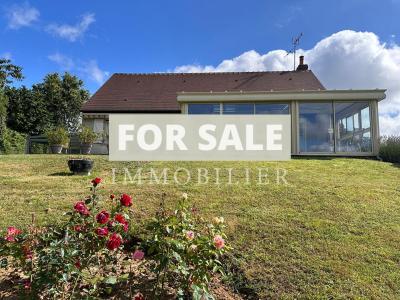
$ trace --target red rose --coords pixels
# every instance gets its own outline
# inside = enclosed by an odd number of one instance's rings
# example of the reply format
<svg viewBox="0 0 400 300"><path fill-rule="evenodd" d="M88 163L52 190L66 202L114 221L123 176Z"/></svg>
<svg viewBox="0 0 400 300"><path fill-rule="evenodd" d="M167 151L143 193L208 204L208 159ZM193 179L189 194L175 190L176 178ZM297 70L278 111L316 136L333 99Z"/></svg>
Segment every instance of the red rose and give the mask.
<svg viewBox="0 0 400 300"><path fill-rule="evenodd" d="M125 217L121 214L116 214L115 217L114 217L117 222L122 223L126 222L126 221Z"/></svg>
<svg viewBox="0 0 400 300"><path fill-rule="evenodd" d="M77 202L74 206L74 209L79 213L82 215L89 215L89 211L84 202L82 201Z"/></svg>
<svg viewBox="0 0 400 300"><path fill-rule="evenodd" d="M111 200L114 200L115 196L114 194L111 194L110 197Z"/></svg>
<svg viewBox="0 0 400 300"><path fill-rule="evenodd" d="M124 231L127 232L128 230L129 224L128 222L122 214L116 214L115 217L115 221L116 221L121 224L123 224L124 228Z"/></svg>
<svg viewBox="0 0 400 300"><path fill-rule="evenodd" d="M124 223L123 224L124 227L123 228L124 232L127 232L129 228L129 224L127 221Z"/></svg>
<svg viewBox="0 0 400 300"><path fill-rule="evenodd" d="M96 219L98 223L103 224L107 223L109 219L110 215L107 211L104 210L102 211L101 212L97 214Z"/></svg>
<svg viewBox="0 0 400 300"><path fill-rule="evenodd" d="M101 183L102 179L98 177L97 177L91 181L94 187L95 186L96 186Z"/></svg>
<svg viewBox="0 0 400 300"><path fill-rule="evenodd" d="M107 236L109 232L107 227L102 227L104 228L97 228L96 230L96 234L99 236Z"/></svg>
<svg viewBox="0 0 400 300"><path fill-rule="evenodd" d="M113 233L108 240L106 245L109 250L114 250L121 246L122 240L122 239L120 235L115 233Z"/></svg>
<svg viewBox="0 0 400 300"><path fill-rule="evenodd" d="M133 300L145 300L145 299L142 293L138 292L140 293L135 294Z"/></svg>
<svg viewBox="0 0 400 300"><path fill-rule="evenodd" d="M124 206L128 207L132 205L132 199L129 195L125 194L124 193L121 197L120 202L122 206Z"/></svg>
<svg viewBox="0 0 400 300"><path fill-rule="evenodd" d="M74 264L76 268L80 269L81 268L81 264L79 260L76 260L76 262Z"/></svg>
<svg viewBox="0 0 400 300"><path fill-rule="evenodd" d="M74 231L78 232L82 232L83 230L83 226L79 225L74 225L73 228Z"/></svg>
<svg viewBox="0 0 400 300"><path fill-rule="evenodd" d="M27 280L24 281L24 288L28 290L31 288L31 281L27 279Z"/></svg>
<svg viewBox="0 0 400 300"><path fill-rule="evenodd" d="M110 220L107 224L107 226L110 231L113 230L113 229L115 222L114 220Z"/></svg>

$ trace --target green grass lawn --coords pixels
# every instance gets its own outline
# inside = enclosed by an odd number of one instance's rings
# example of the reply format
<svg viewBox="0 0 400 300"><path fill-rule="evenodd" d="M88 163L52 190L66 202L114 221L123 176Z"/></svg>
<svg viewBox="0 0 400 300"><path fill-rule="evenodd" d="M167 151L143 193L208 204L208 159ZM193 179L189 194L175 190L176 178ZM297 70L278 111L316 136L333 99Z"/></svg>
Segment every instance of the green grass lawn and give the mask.
<svg viewBox="0 0 400 300"><path fill-rule="evenodd" d="M239 269L248 288L256 292L259 298L353 298L398 299L400 292L400 167L394 165L371 160L338 158L332 159L296 159L286 162L149 162L142 165L143 169L168 167L173 170L184 167L194 171L197 167L214 168L235 168L233 180L242 177L239 185L227 185L227 172L221 172L221 185L199 185L194 182L187 185L123 184L122 168L127 167L134 176L136 164L109 162L106 157L94 156L95 164L94 176L99 176L105 179L103 194L124 192L132 194L135 200L136 220L139 227L142 220L152 215L158 205L162 193L166 193L168 202L173 204L182 192L186 192L204 216L223 215L228 223L229 242L234 248ZM10 225L26 226L31 221L31 214L35 213L37 221L42 224L60 221L62 213L87 194L90 177L80 176L68 176L66 164L68 156L58 155L0 156L0 229ZM271 169L270 185L258 185L256 178L249 184L245 183L243 169L249 168L255 173L259 167ZM287 185L275 183L272 171L277 167L287 169ZM117 182L112 184L112 168L117 168Z"/></svg>

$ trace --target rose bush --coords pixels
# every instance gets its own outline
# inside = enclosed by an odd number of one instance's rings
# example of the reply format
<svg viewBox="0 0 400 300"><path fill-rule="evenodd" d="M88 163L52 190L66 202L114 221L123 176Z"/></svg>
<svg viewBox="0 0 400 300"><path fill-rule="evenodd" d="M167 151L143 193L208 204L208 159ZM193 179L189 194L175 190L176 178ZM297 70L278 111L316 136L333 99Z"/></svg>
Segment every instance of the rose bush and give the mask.
<svg viewBox="0 0 400 300"><path fill-rule="evenodd" d="M160 290L164 290L164 282L174 282L178 292L177 295L179 299L186 299L191 296L194 299L214 299L210 293L209 288L210 281L214 273L218 272L223 274L222 264L220 259L230 248L225 245L225 235L223 231L225 227L223 218L216 218L220 221L213 224L207 223L204 219L199 216L196 208L190 206L187 194L183 194L182 199L179 201L176 209L172 211L168 211L165 207L164 201L162 201L158 212L155 219L149 225L150 237L147 241L148 251L150 255L154 253L156 264L154 271L157 275L157 279L154 296L157 297Z"/></svg>
<svg viewBox="0 0 400 300"><path fill-rule="evenodd" d="M182 196L173 212L166 209L163 200L155 217L145 226L148 230L142 239L134 237L130 231L132 197L123 193L119 198L112 193L104 203L100 199L97 190L102 181L100 177L91 180L91 195L83 201L77 201L65 215L68 219L60 225L43 227L31 226L25 230L9 226L0 242L0 267L10 266L22 271L23 287L29 295L45 299L50 298L96 298L101 295L112 293L115 285L121 283L128 284L135 274L124 267L129 261L135 261L140 264L148 260L146 275L150 271L156 276L150 299L160 297L166 285L175 288L179 299L213 299L209 289L210 280L215 272L222 272L221 258L229 248L225 241L226 237L223 232L225 226L223 217L216 217L211 225L199 216L197 209L190 207L187 194ZM146 299L140 292L129 289L130 299Z"/></svg>

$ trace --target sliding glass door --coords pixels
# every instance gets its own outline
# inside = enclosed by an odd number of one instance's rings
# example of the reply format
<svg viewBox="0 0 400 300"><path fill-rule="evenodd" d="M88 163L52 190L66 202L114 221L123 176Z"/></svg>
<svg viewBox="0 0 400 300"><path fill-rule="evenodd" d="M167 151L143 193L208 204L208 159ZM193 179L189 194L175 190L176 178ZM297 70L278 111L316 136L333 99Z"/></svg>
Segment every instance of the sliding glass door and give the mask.
<svg viewBox="0 0 400 300"><path fill-rule="evenodd" d="M336 146L336 152L343 152L347 153L360 152L371 152L372 150L370 119L370 113L369 104L366 100L365 102L335 102Z"/></svg>
<svg viewBox="0 0 400 300"><path fill-rule="evenodd" d="M300 153L344 153L348 154L355 153L371 153L372 149L371 126L369 101L331 101L329 102L315 102L299 103L299 149Z"/></svg>
<svg viewBox="0 0 400 300"><path fill-rule="evenodd" d="M334 146L333 113L332 102L328 102L314 103L316 102L304 103L299 102L299 144L301 153L334 153Z"/></svg>

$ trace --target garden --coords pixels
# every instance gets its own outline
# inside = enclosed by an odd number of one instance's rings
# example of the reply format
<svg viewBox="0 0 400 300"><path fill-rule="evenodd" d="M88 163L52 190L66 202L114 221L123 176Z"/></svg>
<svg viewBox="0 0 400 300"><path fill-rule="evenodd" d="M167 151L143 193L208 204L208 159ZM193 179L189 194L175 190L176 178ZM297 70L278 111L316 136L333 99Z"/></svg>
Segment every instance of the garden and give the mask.
<svg viewBox="0 0 400 300"><path fill-rule="evenodd" d="M378 298L395 299L400 292L399 252L400 238L400 169L398 165L374 160L337 158L327 159L295 159L281 163L269 162L148 162L138 163L110 162L104 156L89 156L94 162L93 174L89 176L71 175L66 163L70 155L8 155L0 157L0 183L2 190L0 197L2 265L0 273L1 298L35 295L38 290L44 298L79 298L86 297L127 299L142 295L147 299L186 297L195 297L200 294L220 299L319 298ZM230 167L236 170L279 167L287 170L287 185L277 184L260 185L255 181L230 185L222 184L212 188L193 182L183 185L150 184L150 173L144 173L143 185L124 183L124 168L134 170L141 167L145 170L182 167L193 171L198 168ZM116 180L113 184L113 169L117 169ZM101 183L92 182L96 177L101 178ZM233 176L244 177L243 172L239 172Z"/></svg>

